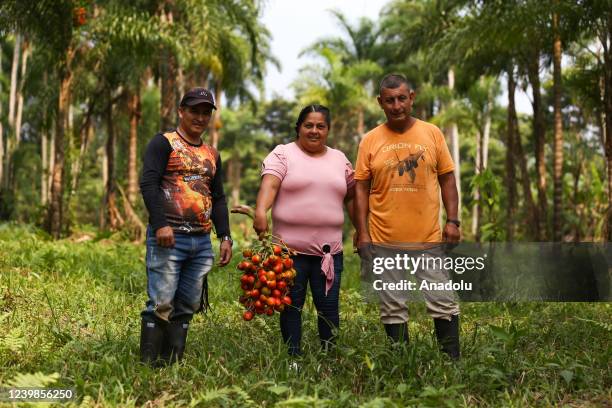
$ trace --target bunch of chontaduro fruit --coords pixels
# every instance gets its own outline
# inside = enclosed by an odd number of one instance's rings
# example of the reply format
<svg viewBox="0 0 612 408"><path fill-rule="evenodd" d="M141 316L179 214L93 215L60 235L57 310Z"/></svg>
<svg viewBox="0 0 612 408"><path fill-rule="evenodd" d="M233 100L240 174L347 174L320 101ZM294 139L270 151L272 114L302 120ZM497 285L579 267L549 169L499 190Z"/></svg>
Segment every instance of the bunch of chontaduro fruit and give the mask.
<svg viewBox="0 0 612 408"><path fill-rule="evenodd" d="M262 242L257 242L250 248L243 250L243 260L236 266L242 273L240 278L241 288L243 292L239 299L240 303L244 305L246 309L243 314L244 320L249 321L257 314L272 316L275 311L282 312L286 307L290 307L292 301L289 295L289 289L293 284L296 272L293 266L293 261L289 256L294 252L284 245L275 244L265 240Z"/></svg>

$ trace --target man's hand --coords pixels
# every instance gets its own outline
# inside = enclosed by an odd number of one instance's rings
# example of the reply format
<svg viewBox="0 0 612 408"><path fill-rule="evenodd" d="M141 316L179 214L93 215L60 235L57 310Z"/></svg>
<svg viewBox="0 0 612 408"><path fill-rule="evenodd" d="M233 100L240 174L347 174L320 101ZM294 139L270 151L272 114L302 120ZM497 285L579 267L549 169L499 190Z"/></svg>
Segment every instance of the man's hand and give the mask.
<svg viewBox="0 0 612 408"><path fill-rule="evenodd" d="M259 211L256 210L254 219L253 223L253 227L256 232L260 238L264 232L265 234L268 230L268 224L267 215L265 212Z"/></svg>
<svg viewBox="0 0 612 408"><path fill-rule="evenodd" d="M372 241L369 232L366 231L362 233L358 233L357 238L358 236L357 247L357 251L359 255L362 260L367 263L372 263L373 251Z"/></svg>
<svg viewBox="0 0 612 408"><path fill-rule="evenodd" d="M366 232L361 232L357 234L357 248L361 248L363 246L370 245L372 242L369 232L365 231Z"/></svg>
<svg viewBox="0 0 612 408"><path fill-rule="evenodd" d="M219 266L222 267L226 265L230 262L232 255L232 246L230 242L231 241L222 241L220 247L220 253Z"/></svg>
<svg viewBox="0 0 612 408"><path fill-rule="evenodd" d="M162 247L171 248L175 246L175 240L173 231L171 227L166 226L160 228L155 232L157 244Z"/></svg>
<svg viewBox="0 0 612 408"><path fill-rule="evenodd" d="M453 223L446 223L443 233L443 240L448 243L459 243L460 239L461 239L461 235L459 227L457 227L457 225Z"/></svg>
<svg viewBox="0 0 612 408"><path fill-rule="evenodd" d="M457 185L454 174L452 171L439 176L438 179L440 186L442 199L446 212L447 219L458 220L458 202L459 204ZM449 244L446 248L451 249L457 245L461 239L461 235L459 227L456 224L447 222L445 225L443 232L443 241Z"/></svg>

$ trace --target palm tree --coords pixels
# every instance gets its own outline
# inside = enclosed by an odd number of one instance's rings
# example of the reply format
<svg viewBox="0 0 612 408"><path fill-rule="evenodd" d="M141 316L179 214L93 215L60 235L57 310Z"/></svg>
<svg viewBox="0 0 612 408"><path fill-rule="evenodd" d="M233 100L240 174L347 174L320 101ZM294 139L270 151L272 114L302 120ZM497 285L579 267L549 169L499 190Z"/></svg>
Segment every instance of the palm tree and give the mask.
<svg viewBox="0 0 612 408"><path fill-rule="evenodd" d="M220 108L222 93L231 98L254 99L249 90L250 83L260 88L267 63L279 64L270 53L269 42L270 34L259 21L260 3L255 0L242 1L234 0L213 0L205 2L194 0L188 0L177 5L172 2L164 2L166 24L172 24L176 43L170 57L162 60L162 67L166 68L161 71L162 83L162 124L166 126L175 122L174 110L176 106L177 84L170 83L174 80L170 71L181 73L187 72L182 87L188 82L190 86L196 85L212 87L215 93L217 107ZM219 111L216 116L211 122L211 144L216 147L219 137L218 129L220 126Z"/></svg>
<svg viewBox="0 0 612 408"><path fill-rule="evenodd" d="M1 189L3 182L4 158L5 153L4 150L4 130L2 120L0 120L0 189ZM3 76L2 67L2 51L0 48L0 80ZM0 100L0 118L2 114L2 103ZM2 91L2 84L0 81L0 94Z"/></svg>
<svg viewBox="0 0 612 408"><path fill-rule="evenodd" d="M455 87L456 65L462 58L453 58L455 54L439 52L443 44L439 40L460 21L467 1L433 0L418 1L412 0L395 0L383 11L383 20L384 34L387 44L387 59L399 66L406 62L418 57L419 51L426 52L427 56L422 67L418 71L429 71L426 76L434 89L436 84L446 83L448 90L443 108L453 110L456 98L447 98L456 94ZM450 148L455 166L455 174L459 196L459 212L461 215L461 176L460 169L461 165L459 152L460 142L457 124L453 122L448 122L446 131L450 141Z"/></svg>
<svg viewBox="0 0 612 408"><path fill-rule="evenodd" d="M47 229L54 238L59 238L62 229L63 207L62 199L63 195L64 167L64 147L66 132L68 128L68 112L71 96L71 86L73 79L73 62L76 54L83 43L78 28L73 25L73 3L67 0L50 3L41 0L32 5L32 2L4 1L0 7L0 21L4 27L12 27L17 30L31 35L52 57L55 64L55 72L58 78L59 86L56 116L56 126L54 148L55 157L52 172L51 194L47 218ZM47 27L54 27L54 30L47 30ZM41 25L42 20L45 24Z"/></svg>
<svg viewBox="0 0 612 408"><path fill-rule="evenodd" d="M361 139L365 132L365 111L371 106L375 88L375 81L382 73L379 63L381 59L380 30L372 20L362 17L355 26L351 25L346 16L339 11L333 9L331 13L344 33L344 37L323 38L318 40L303 51L300 55L310 54L322 58L326 65L326 77L329 96L329 103L336 108L340 106L345 107L347 115L356 116L355 132L357 141Z"/></svg>
<svg viewBox="0 0 612 408"><path fill-rule="evenodd" d="M594 1L581 1L582 27L580 31L586 34L587 43L581 47L595 59L594 69L598 74L598 86L594 90L600 97L598 103L601 107L600 129L605 153L607 168L607 179L608 205L605 240L612 241L612 10L608 0L598 0ZM595 39L600 51L593 51L587 39Z"/></svg>
<svg viewBox="0 0 612 408"><path fill-rule="evenodd" d="M526 159L522 148L515 105L516 73L516 58L522 48L515 40L519 34L515 32L517 24L516 19L504 4L487 3L480 7L469 7L464 13L464 17L447 30L439 41L442 45L440 55L453 55L452 59L459 61L458 66L466 82L471 83L482 80L482 75L499 77L507 76L508 106L506 132L505 172L507 193L506 200L506 239L512 241L517 224L515 219L517 196L515 162L516 160L520 169L523 192L527 210L527 225L532 236L537 235L537 210L533 202ZM473 225L478 236L478 216L479 208L473 208Z"/></svg>
<svg viewBox="0 0 612 408"><path fill-rule="evenodd" d="M104 152L104 204L100 216L100 225L115 230L127 222L136 239L140 239L144 234L144 227L133 207L137 204L138 184L137 157L140 90L144 75L151 63L151 57L157 49L166 47L173 42L173 37L159 15L138 4L126 7L120 2L110 1L98 14L96 20L90 27L91 36L97 44L96 49L89 53L87 62L91 71L96 72L98 79L94 88L90 90L91 100L103 100L106 106L100 107L105 118L107 137ZM116 180L116 146L122 135L118 133L115 119L117 107L120 103L125 104L128 112L129 129L127 137L127 195ZM81 142L81 152L78 163L82 162L88 139L84 137ZM122 201L126 216L125 221L118 207L118 192L122 197ZM83 121L88 124L90 110ZM74 178L75 182L80 171L77 167Z"/></svg>
<svg viewBox="0 0 612 408"><path fill-rule="evenodd" d="M562 52L561 37L559 22L560 15L557 10L553 10L552 15L553 45L553 79L554 101L554 141L553 148L554 152L553 171L554 188L553 199L553 239L556 241L561 241L563 236L562 225L562 179L563 175L562 171L563 159L563 128L561 106L561 56ZM555 0L555 6L558 6L558 0Z"/></svg>

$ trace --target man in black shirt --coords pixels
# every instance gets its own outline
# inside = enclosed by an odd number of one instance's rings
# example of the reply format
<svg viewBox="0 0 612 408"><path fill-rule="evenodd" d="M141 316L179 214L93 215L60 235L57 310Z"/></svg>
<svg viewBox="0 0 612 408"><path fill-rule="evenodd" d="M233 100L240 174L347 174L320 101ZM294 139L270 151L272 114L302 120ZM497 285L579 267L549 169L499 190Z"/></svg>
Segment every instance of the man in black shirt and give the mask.
<svg viewBox="0 0 612 408"><path fill-rule="evenodd" d="M147 231L147 252L146 256L148 301L145 310L141 313L142 319L140 347L141 361L153 364L181 360L184 351L189 323L194 313L202 310L207 289L206 276L214 264L210 233L213 223L220 241L220 266L228 265L232 255L232 241L230 236L228 212L222 181L222 165L219 153L212 147L202 141L201 136L208 126L215 105L213 95L205 88L194 88L183 96L178 111L180 120L177 130L157 134L149 143L145 153L142 178L140 185L144 201L149 213L149 225Z"/></svg>

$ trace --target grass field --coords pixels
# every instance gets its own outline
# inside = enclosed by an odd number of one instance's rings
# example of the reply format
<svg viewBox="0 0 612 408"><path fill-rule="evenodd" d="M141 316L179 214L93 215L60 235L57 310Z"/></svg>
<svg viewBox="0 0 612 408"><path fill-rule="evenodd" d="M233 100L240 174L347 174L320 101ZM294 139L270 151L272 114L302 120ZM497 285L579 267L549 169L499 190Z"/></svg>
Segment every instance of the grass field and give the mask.
<svg viewBox="0 0 612 408"><path fill-rule="evenodd" d="M212 270L210 279L212 310L195 318L189 334L186 354L183 364L155 370L138 362L139 314L145 300L144 247L109 238L80 242L66 240L53 243L36 230L4 223L0 228L0 379L2 385L73 387L77 395L73 405L94 406L257 406L301 407L466 406L610 406L612 399L611 362L612 334L612 309L609 303L590 304L532 303L468 303L462 305L462 360L454 365L437 352L432 323L421 304L413 305L410 325L411 345L407 348L389 346L378 318L376 305L364 303L358 291L359 283L358 260L353 254L346 256L341 298L341 328L338 348L324 355L319 349L314 308L309 300L304 312L304 355L299 373L287 369L289 361L281 343L277 317L242 321L235 258L230 268Z"/></svg>

